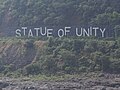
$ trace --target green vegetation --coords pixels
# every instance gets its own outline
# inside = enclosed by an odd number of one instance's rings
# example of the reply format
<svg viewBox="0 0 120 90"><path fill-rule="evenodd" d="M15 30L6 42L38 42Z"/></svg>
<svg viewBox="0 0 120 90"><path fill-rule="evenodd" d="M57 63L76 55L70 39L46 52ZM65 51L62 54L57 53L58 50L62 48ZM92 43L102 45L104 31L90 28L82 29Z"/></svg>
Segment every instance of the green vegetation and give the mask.
<svg viewBox="0 0 120 90"><path fill-rule="evenodd" d="M120 25L120 2L119 0L95 0L97 1L89 0L59 0L61 1L57 0L1 0L0 3L0 25L3 31L5 31L5 33L9 33L8 29L13 30L12 28L24 26L31 27L50 26L52 27L57 26L55 27L74 26L83 26L87 27L92 26L98 26L102 28L107 28L107 30L108 32L106 36L108 37L112 36L119 36L118 33ZM113 34L116 33L115 35ZM117 34L116 32L117 30Z"/></svg>
<svg viewBox="0 0 120 90"><path fill-rule="evenodd" d="M71 75L94 72L114 73L120 73L120 42L119 38L117 39L107 39L87 38L69 37L65 37L63 38L47 38L49 39L43 42L45 42L43 46L42 47L38 47L43 44L42 41L34 39L22 39L6 38L2 39L2 37L0 41L1 48L8 45L10 50L14 53L18 54L16 57L18 60L16 63L12 63L16 61L12 60L12 62L8 64L7 65L4 61L4 52L2 55L1 53L0 68L0 72L5 75L10 76L20 77L22 75L28 76L33 75L38 75L37 78L40 75L47 76L45 77L53 75L62 76L69 74ZM15 66L20 64L18 64L19 59L20 58L24 56L26 60L23 60L24 63L27 63L32 56L30 53L32 53L33 51L34 57L37 57L35 61L32 59L31 63L25 64L27 65L19 67ZM17 52L12 51L12 48L14 51L14 48L21 48L17 50ZM5 54L6 56L9 51L5 51ZM12 56L8 56L10 57L14 59ZM56 76L52 78L57 78ZM37 43L40 42L40 44ZM63 79L63 77L60 78Z"/></svg>
<svg viewBox="0 0 120 90"><path fill-rule="evenodd" d="M78 74L88 72L86 73L93 72L97 72L116 73L120 73L119 69L120 57L120 51L119 53L120 47L119 40L112 40L94 39L76 38L49 38L46 45L44 46L42 50L40 50L40 56L38 61L25 67L23 71L25 71L26 75L37 75L39 74L52 75L50 74L54 75L73 74Z"/></svg>
<svg viewBox="0 0 120 90"><path fill-rule="evenodd" d="M6 60L5 55L9 54L11 53L7 53L7 49L4 54L1 48L0 61L0 72L6 75L10 75L14 71L19 74L28 75L55 75L74 74L78 74L86 72L94 72L99 71L97 72L116 73L120 73L120 0L0 0L0 28L1 26L0 34L1 37L1 32L8 33L12 32L11 28L24 26L31 27L49 26L53 27L55 26L59 27L70 26L82 26L86 27L93 26L98 26L102 28L107 28L108 31L106 35L107 37L103 39L91 37L89 38L75 37L51 38L41 37L45 44L41 46L39 44L35 45L36 41L40 41L40 39L38 38L29 39L25 37L19 38L18 39L12 38L0 38L0 47L9 45L8 50L15 54L14 51L16 50L17 55L13 57L17 57L16 59L12 58L13 60L12 64L6 64L4 60ZM13 68L18 58L19 64L23 58L28 61L24 62L25 66L21 67L17 67ZM30 58L36 56L34 62L29 61ZM26 66L26 62L29 62ZM21 56L21 60L19 60Z"/></svg>

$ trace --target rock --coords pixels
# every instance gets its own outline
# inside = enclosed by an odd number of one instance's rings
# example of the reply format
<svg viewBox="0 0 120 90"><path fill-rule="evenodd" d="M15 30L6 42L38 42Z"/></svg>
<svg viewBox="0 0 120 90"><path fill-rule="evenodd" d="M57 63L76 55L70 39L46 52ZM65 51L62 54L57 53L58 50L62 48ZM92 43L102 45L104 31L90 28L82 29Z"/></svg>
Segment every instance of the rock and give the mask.
<svg viewBox="0 0 120 90"><path fill-rule="evenodd" d="M5 82L4 83L1 79L0 84L0 88L7 88L5 87L9 86L9 84Z"/></svg>
<svg viewBox="0 0 120 90"><path fill-rule="evenodd" d="M102 77L106 76L105 75L104 73L101 73L97 76Z"/></svg>
<svg viewBox="0 0 120 90"><path fill-rule="evenodd" d="M42 89L48 90L49 89L47 84L44 85L39 88Z"/></svg>
<svg viewBox="0 0 120 90"><path fill-rule="evenodd" d="M95 86L91 89L96 90L106 90L106 87L104 86Z"/></svg>
<svg viewBox="0 0 120 90"><path fill-rule="evenodd" d="M120 82L120 78L115 78L116 83L117 82Z"/></svg>
<svg viewBox="0 0 120 90"><path fill-rule="evenodd" d="M27 90L36 90L35 86L31 86L27 88L29 89Z"/></svg>
<svg viewBox="0 0 120 90"><path fill-rule="evenodd" d="M112 82L108 85L111 87L115 87L116 88L120 87L120 83L118 82Z"/></svg>
<svg viewBox="0 0 120 90"><path fill-rule="evenodd" d="M9 79L8 77L8 80L4 79L0 81L0 90L120 90L120 83L119 78L114 75L110 75L106 74L102 75L98 74L100 75L96 74L99 76L88 77L86 76L82 78L78 77L71 78L60 81L32 81L28 79L27 80L21 79L15 80L17 79ZM107 78L106 76L113 77L111 78Z"/></svg>

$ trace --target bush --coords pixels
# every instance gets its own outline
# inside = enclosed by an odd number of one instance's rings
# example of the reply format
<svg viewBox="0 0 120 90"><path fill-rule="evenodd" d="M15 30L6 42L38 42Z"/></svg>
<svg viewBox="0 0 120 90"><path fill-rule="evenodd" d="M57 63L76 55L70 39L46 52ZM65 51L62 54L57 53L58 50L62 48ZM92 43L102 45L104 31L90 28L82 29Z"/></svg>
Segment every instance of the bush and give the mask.
<svg viewBox="0 0 120 90"><path fill-rule="evenodd" d="M29 75L30 74L31 75L35 75L41 73L41 70L39 64L31 64L27 66L24 68L24 74Z"/></svg>
<svg viewBox="0 0 120 90"><path fill-rule="evenodd" d="M29 48L33 48L34 46L34 41L32 40L27 40L24 45L24 47Z"/></svg>

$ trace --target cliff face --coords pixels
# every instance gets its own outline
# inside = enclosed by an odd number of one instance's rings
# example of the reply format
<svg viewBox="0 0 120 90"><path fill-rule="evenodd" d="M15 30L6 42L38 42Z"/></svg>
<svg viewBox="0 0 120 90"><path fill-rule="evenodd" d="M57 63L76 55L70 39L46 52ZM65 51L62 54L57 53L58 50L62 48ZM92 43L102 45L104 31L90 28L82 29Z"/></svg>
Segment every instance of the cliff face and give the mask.
<svg viewBox="0 0 120 90"><path fill-rule="evenodd" d="M0 56L1 64L4 65L10 65L13 70L15 70L21 68L22 68L27 65L33 63L31 62L35 62L38 56L39 49L44 45L44 42L42 41L36 41L32 43L34 44L28 45L30 44L25 41L26 40L20 41L22 40L17 41L11 40L13 41L7 40L9 41L3 41L5 42L1 41L0 44Z"/></svg>

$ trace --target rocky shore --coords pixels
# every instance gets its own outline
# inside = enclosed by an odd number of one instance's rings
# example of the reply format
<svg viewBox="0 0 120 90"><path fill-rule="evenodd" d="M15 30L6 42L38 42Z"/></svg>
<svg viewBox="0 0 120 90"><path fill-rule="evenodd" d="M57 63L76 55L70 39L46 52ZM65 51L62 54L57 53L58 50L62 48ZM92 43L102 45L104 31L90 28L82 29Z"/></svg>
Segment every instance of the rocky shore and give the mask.
<svg viewBox="0 0 120 90"><path fill-rule="evenodd" d="M2 77L0 81L0 90L120 90L120 75L112 74L99 74L96 76L92 75L91 77L91 75L78 77L71 78L66 80L56 81L40 81L38 80L36 81L20 79L13 79L6 77Z"/></svg>

